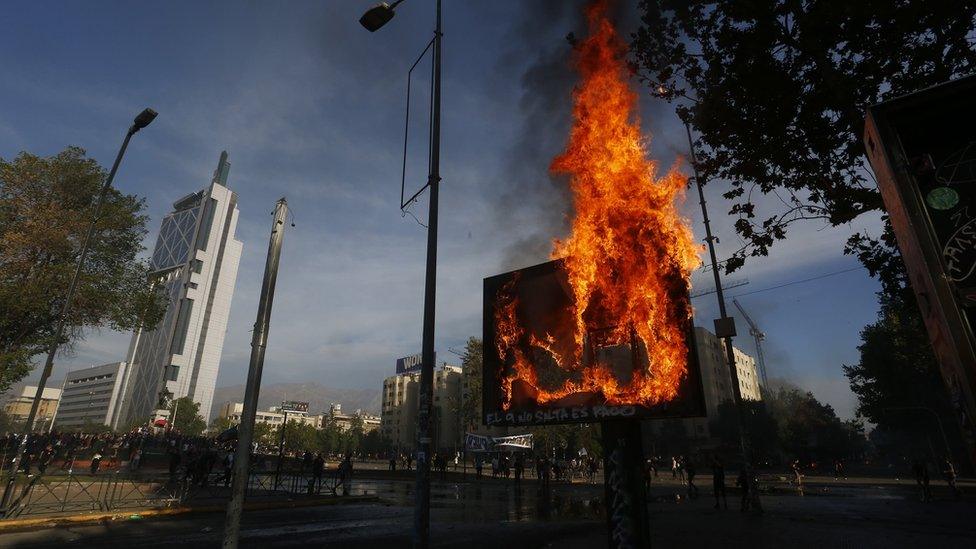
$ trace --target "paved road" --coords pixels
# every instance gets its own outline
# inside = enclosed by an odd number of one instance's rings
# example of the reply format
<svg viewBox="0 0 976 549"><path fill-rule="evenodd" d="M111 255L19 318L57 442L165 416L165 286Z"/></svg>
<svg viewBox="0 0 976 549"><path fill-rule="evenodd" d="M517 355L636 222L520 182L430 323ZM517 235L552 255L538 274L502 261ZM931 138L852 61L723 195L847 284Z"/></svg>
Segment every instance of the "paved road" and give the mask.
<svg viewBox="0 0 976 549"><path fill-rule="evenodd" d="M670 482L653 484L649 508L655 547L906 547L971 548L976 537L976 503L952 500L947 492L936 490L933 503L921 503L909 486L863 483L806 489L805 495L779 491L764 498L765 514L739 513L734 495L729 500L730 510L714 510L708 488L703 487L700 498L689 500L684 491ZM554 485L548 494L538 491L532 482L520 489L508 484L435 482L432 495L432 546L471 549L485 547L510 549L552 547L574 549L606 546L602 514L601 485ZM353 547L357 549L408 547L412 525L411 484L402 480L362 480L352 490L379 496L389 503L246 512L242 529L241 547ZM126 548L189 547L200 549L219 546L223 520L221 514L201 514L157 519L130 520L0 535L0 547L85 547Z"/></svg>

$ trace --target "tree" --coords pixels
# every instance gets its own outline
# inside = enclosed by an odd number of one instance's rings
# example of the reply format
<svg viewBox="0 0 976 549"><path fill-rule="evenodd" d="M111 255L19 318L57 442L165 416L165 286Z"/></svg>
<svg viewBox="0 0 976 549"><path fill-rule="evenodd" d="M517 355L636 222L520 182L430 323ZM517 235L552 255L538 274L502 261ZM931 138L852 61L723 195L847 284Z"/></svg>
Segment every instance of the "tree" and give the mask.
<svg viewBox="0 0 976 549"><path fill-rule="evenodd" d="M634 69L655 95L676 103L680 118L693 126L699 136L698 161L704 179L719 178L730 184L724 196L733 202L729 213L738 217L734 228L746 243L724 265L729 273L743 264L747 255L764 256L775 241L785 239L789 224L815 218L836 226L847 223L863 213L884 208L866 165L861 133L866 106L974 72L976 56L972 37L976 31L976 3L893 2L889 0L798 2L782 0L763 2L717 2L706 0L641 0L642 25L633 36ZM758 212L758 195L772 195L775 212ZM864 234L854 234L848 247L879 242Z"/></svg>
<svg viewBox="0 0 976 549"><path fill-rule="evenodd" d="M23 151L12 162L0 158L0 393L29 373L32 357L44 352L52 342L66 291L75 268L101 186L106 176L105 171L80 148L70 147L55 156L42 158ZM136 260L146 233L145 203L143 199L111 189L108 194L72 304L62 344L69 345L82 337L85 329L104 327L126 331L141 325L152 328L165 312L165 300L147 284L148 264Z"/></svg>
<svg viewBox="0 0 976 549"><path fill-rule="evenodd" d="M462 359L462 379L460 404L455 404L462 426L466 430L473 430L482 424L482 383L483 361L483 342L480 338L470 337L467 341Z"/></svg>
<svg viewBox="0 0 976 549"><path fill-rule="evenodd" d="M206 422L199 413L200 405L193 401L192 397L180 397L171 402L168 409L170 413L169 418L173 429L185 435L192 436L197 436L203 433L207 426Z"/></svg>
<svg viewBox="0 0 976 549"><path fill-rule="evenodd" d="M230 418L223 416L219 416L212 420L209 427L209 431L212 433L219 434L234 426L235 424Z"/></svg>
<svg viewBox="0 0 976 549"><path fill-rule="evenodd" d="M928 436L935 434L933 443L941 447L934 413L939 419L954 443L959 438L958 425L923 323L910 287L904 286L900 288L890 288L879 293L881 305L877 322L864 327L860 335L862 343L858 347L860 357L857 364L843 366L844 372L850 382L851 389L858 398L858 413L881 429L894 433L901 431L907 435L903 440L909 443L904 449L909 452L927 448Z"/></svg>
<svg viewBox="0 0 976 549"><path fill-rule="evenodd" d="M320 440L317 434L317 430L311 425L291 419L284 425L280 426L276 431L275 436L276 444L279 439L281 433L281 429L285 429L284 447L286 452L291 452L291 453L308 451L317 452L321 449Z"/></svg>
<svg viewBox="0 0 976 549"><path fill-rule="evenodd" d="M253 441L257 443L261 446L268 447L277 445L277 440L275 437L277 431L272 428L270 424L263 422L255 422L254 429Z"/></svg>

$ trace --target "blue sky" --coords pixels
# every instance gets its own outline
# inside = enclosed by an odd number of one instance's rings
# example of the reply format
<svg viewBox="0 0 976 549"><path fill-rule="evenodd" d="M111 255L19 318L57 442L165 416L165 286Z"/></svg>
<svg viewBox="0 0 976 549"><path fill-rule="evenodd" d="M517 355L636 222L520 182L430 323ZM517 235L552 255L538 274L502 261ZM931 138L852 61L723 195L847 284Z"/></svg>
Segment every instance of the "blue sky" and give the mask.
<svg viewBox="0 0 976 549"><path fill-rule="evenodd" d="M134 139L116 180L118 189L145 197L151 220L146 245L152 246L160 220L177 198L207 185L221 150L227 149L232 165L229 184L240 196L238 237L245 246L217 385L243 384L274 201L286 195L297 222L286 234L265 369L265 382L313 381L336 387L380 389L382 378L393 373L394 358L419 351L426 234L423 227L398 209L406 71L432 34L433 2L409 0L385 29L370 35L356 21L371 0L298 2L8 2L0 17L0 63L4 75L0 82L0 157L11 158L23 150L47 156L75 144L108 165L132 116L147 105L160 112L156 121ZM481 280L500 271L546 260L551 238L561 236L569 212L563 182L550 180L546 167L564 143L570 112L567 32L582 32L574 2L551 4L496 1L445 2L443 137L437 328L439 358L481 332ZM765 332L768 372L809 389L849 417L855 404L840 366L857 360L858 331L876 317L876 283L861 269L811 282L743 296L741 301ZM810 224L795 228L789 240L731 277L751 282L728 293L734 295L857 266L856 260L842 255L843 242L853 230L880 231L876 216L837 229ZM671 107L643 96L642 118L652 154L666 169L688 146ZM70 369L124 358L128 334L93 332L57 363L54 380ZM424 106L429 65L422 65L416 76L408 186L421 184L425 175ZM707 190L721 257L739 246L721 197L720 182ZM709 328L718 311L713 295L695 299L697 322ZM690 194L684 209L698 236L704 236L697 201ZM696 287L712 287L708 272L694 275ZM752 354L752 338L739 336L734 344ZM424 197L412 209L423 222L428 207ZM737 318L740 334L748 334L744 320Z"/></svg>

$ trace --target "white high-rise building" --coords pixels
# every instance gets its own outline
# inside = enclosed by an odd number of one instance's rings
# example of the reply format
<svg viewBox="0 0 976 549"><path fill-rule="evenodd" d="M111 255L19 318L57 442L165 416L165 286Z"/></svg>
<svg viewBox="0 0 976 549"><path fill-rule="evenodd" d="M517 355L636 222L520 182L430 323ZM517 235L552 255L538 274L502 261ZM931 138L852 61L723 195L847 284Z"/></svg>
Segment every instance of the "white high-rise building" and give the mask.
<svg viewBox="0 0 976 549"><path fill-rule="evenodd" d="M175 398L189 396L199 404L201 417L209 418L227 323L243 245L235 237L238 218L237 195L226 187L230 167L226 151L222 153L210 186L174 202L174 211L164 217L151 260L152 281L168 298L168 307L164 319L151 331L136 331L131 341L123 384L123 397L119 403L119 413L114 414L113 427L118 429L150 421L164 390Z"/></svg>

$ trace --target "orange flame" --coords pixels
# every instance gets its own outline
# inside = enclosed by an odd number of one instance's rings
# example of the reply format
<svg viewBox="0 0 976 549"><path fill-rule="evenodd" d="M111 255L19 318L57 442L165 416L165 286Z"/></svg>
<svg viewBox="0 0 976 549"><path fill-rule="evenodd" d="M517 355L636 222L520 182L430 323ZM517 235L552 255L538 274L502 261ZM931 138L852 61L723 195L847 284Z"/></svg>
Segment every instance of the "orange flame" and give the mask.
<svg viewBox="0 0 976 549"><path fill-rule="evenodd" d="M578 45L574 60L582 79L574 91L574 123L566 150L552 161L551 172L569 175L575 211L570 237L554 243L553 258L562 258L572 292L575 342L572 357L558 354L551 343L528 334L518 323L517 298L505 297L506 287L500 293L495 316L498 356L513 366L502 380L505 410L511 406L512 385L517 379L528 386L537 403L545 403L581 392L601 393L608 404L650 406L673 400L687 371L686 327L692 312L688 297L691 270L700 265L700 246L696 245L688 222L680 216L677 205L683 199L687 181L675 168L658 178L656 162L649 160L637 115L637 93L631 87L624 58L626 47L607 17L607 0L597 0L586 7L590 35ZM594 344L592 333L599 330L601 345L635 344L638 337L646 351L646 366L634 372L626 385L617 379L610 364L594 359L586 363L584 349ZM516 343L528 337L530 346L549 353L561 369L574 374L559 387L544 387L539 381L536 367Z"/></svg>

